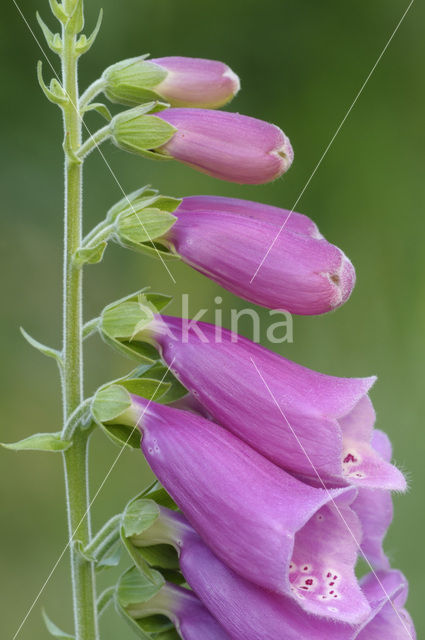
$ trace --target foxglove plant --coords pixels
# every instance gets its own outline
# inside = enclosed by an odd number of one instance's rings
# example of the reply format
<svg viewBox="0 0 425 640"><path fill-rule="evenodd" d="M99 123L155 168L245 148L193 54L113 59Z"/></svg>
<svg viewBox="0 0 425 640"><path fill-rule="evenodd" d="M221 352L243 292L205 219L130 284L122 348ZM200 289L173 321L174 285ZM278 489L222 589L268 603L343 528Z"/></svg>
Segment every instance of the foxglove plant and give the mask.
<svg viewBox="0 0 425 640"><path fill-rule="evenodd" d="M102 20L89 37L84 36L84 0L49 0L62 32L54 35L38 15L47 44L62 60L62 78L45 85L40 62L37 77L45 95L63 114L65 167L63 342L61 349L46 347L23 331L28 343L58 363L62 387L63 422L61 432L35 434L6 448L62 452L65 472L74 626L72 634L62 631L46 617L48 631L55 637L77 640L99 640L99 617L111 602L136 633L146 640L274 640L281 638L363 640L415 638L414 626L404 608L407 592L405 577L392 569L381 545L392 518L391 490L404 490L407 482L391 461L391 448L385 434L374 429L375 413L368 394L375 378L337 378L311 371L220 327L160 315L169 298L145 288L108 305L99 317L82 324L83 267L100 262L109 241L161 258L175 256L235 294L269 308L278 306L297 314L314 315L333 310L348 300L355 283L354 267L342 251L323 238L314 223L303 214L243 200L205 196L169 198L146 186L136 190L111 207L104 219L83 238L82 181L84 164L89 154L106 140L145 159L176 160L216 178L242 184L263 184L283 175L293 163L293 150L287 135L277 126L250 116L218 110L237 95L240 79L226 64L213 60L172 56L150 59L145 55L114 63L79 96L78 59L93 46ZM163 486L150 487L92 536L87 445L95 428L122 447L141 447L147 462ZM97 331L111 347L139 361L137 367L126 376L101 386L90 399L83 396L83 340ZM95 570L118 564L120 549L125 548L133 565L97 599ZM108 122L83 141L86 113L95 110ZM355 564L361 554L374 572L359 582L356 577ZM112 115L105 103L94 101L101 92L113 103L132 107Z"/></svg>

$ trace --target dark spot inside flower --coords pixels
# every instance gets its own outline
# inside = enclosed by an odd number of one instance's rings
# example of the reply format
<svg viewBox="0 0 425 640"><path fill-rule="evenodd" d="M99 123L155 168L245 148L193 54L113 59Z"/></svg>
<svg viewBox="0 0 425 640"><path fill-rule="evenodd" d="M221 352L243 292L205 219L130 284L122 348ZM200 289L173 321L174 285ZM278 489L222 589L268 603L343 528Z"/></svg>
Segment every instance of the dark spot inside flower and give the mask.
<svg viewBox="0 0 425 640"><path fill-rule="evenodd" d="M330 280L338 286L342 283L341 282L340 278L338 274L334 274L330 275Z"/></svg>
<svg viewBox="0 0 425 640"><path fill-rule="evenodd" d="M346 463L355 463L358 461L356 457L351 453L350 453L344 458L343 462Z"/></svg>

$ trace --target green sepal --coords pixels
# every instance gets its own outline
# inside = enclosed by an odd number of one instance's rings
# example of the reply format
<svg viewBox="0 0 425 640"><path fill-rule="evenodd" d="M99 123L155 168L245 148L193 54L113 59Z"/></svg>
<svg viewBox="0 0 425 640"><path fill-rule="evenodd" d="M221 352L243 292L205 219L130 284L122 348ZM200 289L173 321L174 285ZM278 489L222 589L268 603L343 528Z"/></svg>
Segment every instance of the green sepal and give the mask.
<svg viewBox="0 0 425 640"><path fill-rule="evenodd" d="M148 206L153 203L158 195L158 190L152 189L150 185L146 185L141 188L134 191L124 197L110 208L106 217L107 222L113 223L119 214L127 210L132 210L132 208L143 208L143 206Z"/></svg>
<svg viewBox="0 0 425 640"><path fill-rule="evenodd" d="M121 61L107 68L102 75L106 82L105 94L111 102L123 104L129 106L139 105L144 102L151 100L157 100L162 97L153 89L157 86L167 77L168 72L158 64L146 60L147 55L145 55Z"/></svg>
<svg viewBox="0 0 425 640"><path fill-rule="evenodd" d="M109 122L112 120L112 115L110 111L106 105L102 103L90 103L90 104L85 107L84 106L83 113L85 113L92 110L96 111Z"/></svg>
<svg viewBox="0 0 425 640"><path fill-rule="evenodd" d="M0 446L10 450L19 451L28 450L35 451L58 452L62 452L68 449L72 444L72 442L66 441L61 439L61 432L55 433L42 433L34 434L15 443L0 443Z"/></svg>
<svg viewBox="0 0 425 640"><path fill-rule="evenodd" d="M20 331L23 336L28 343L34 348L46 356L54 359L58 362L61 366L63 362L61 353L57 350L53 348L47 346L41 343L28 334L21 326Z"/></svg>
<svg viewBox="0 0 425 640"><path fill-rule="evenodd" d="M162 236L173 226L177 219L175 216L158 208L146 208L140 213L133 211L126 215L120 215L116 223L117 235L122 245L137 249L139 244L149 242Z"/></svg>
<svg viewBox="0 0 425 640"><path fill-rule="evenodd" d="M126 607L131 604L135 604L149 601L159 592L165 581L161 573L148 567L143 571L136 567L132 567L122 575L117 587L117 596L121 606Z"/></svg>
<svg viewBox="0 0 425 640"><path fill-rule="evenodd" d="M102 312L99 329L102 337L105 342L128 357L152 364L158 359L157 351L153 346L147 343L132 341L134 335L148 325L152 321L154 314L168 304L171 298L161 294L150 293L147 287L107 306Z"/></svg>
<svg viewBox="0 0 425 640"><path fill-rule="evenodd" d="M78 268L85 264L95 264L101 262L105 250L107 245L107 241L103 241L93 247L89 247L80 249L75 253L74 258L74 263Z"/></svg>
<svg viewBox="0 0 425 640"><path fill-rule="evenodd" d="M133 405L129 394L133 393L148 399L158 399L169 390L170 384L160 380L145 378L126 377L117 380L99 389L94 397L92 405L92 416L111 441L120 446L139 449L141 441L141 434L138 427L119 423L119 416ZM114 419L116 423L110 424Z"/></svg>
<svg viewBox="0 0 425 640"><path fill-rule="evenodd" d="M90 49L94 43L98 34L102 23L103 17L103 10L101 7L95 27L89 37L85 36L84 34L79 37L76 44L76 51L77 55L82 55Z"/></svg>
<svg viewBox="0 0 425 640"><path fill-rule="evenodd" d="M166 154L159 152L158 148L166 144L173 136L176 133L177 129L167 122L150 114L168 107L167 104L159 102L150 102L117 114L113 119L111 123L111 131L112 139L119 148L134 153L150 158L163 159L170 159L171 157Z"/></svg>
<svg viewBox="0 0 425 640"><path fill-rule="evenodd" d="M169 571L167 578L177 583L182 583L182 578L178 572L179 566L177 553L172 546L165 544L156 544L144 547L137 547L132 544L131 537L143 534L153 525L159 516L159 504L172 508L177 508L175 504L158 482L153 485L130 501L127 505L123 514L121 530L122 541L135 565L143 570L146 563L154 567ZM153 498L157 497L157 503Z"/></svg>
<svg viewBox="0 0 425 640"><path fill-rule="evenodd" d="M69 634L61 630L48 616L46 612L42 609L42 614L45 624L46 628L50 635L61 640L74 640L75 636Z"/></svg>
<svg viewBox="0 0 425 640"><path fill-rule="evenodd" d="M158 360L151 364L140 365L131 373L136 377L142 377L146 376L150 378L158 379L169 384L169 389L159 398L154 401L164 404L168 404L182 398L187 395L188 391L172 373L169 368L163 364L160 360Z"/></svg>
<svg viewBox="0 0 425 640"><path fill-rule="evenodd" d="M123 386L115 384L99 389L95 394L92 405L92 414L95 420L99 423L104 423L112 420L118 417L132 406L131 399L128 391Z"/></svg>
<svg viewBox="0 0 425 640"><path fill-rule="evenodd" d="M45 23L42 19L38 11L37 10L36 16L38 23L42 31L46 41L50 49L58 55L61 55L62 51L62 39L58 33L54 34Z"/></svg>
<svg viewBox="0 0 425 640"><path fill-rule="evenodd" d="M150 324L154 318L154 314L151 308L146 303L147 301L144 295L139 295L136 300L128 300L115 307L110 308L102 314L102 330L112 338L133 340L134 336Z"/></svg>
<svg viewBox="0 0 425 640"><path fill-rule="evenodd" d="M136 605L148 602L157 594L165 583L164 577L158 572L147 567L142 571L136 567L132 567L123 574L120 579L117 586L115 596L115 605L117 610L141 639L146 640L158 639L159 635L174 629L172 622L164 616L156 615L152 615L136 620L130 616L127 610L131 605Z"/></svg>
<svg viewBox="0 0 425 640"><path fill-rule="evenodd" d="M132 501L128 504L124 512L122 522L122 526L125 537L130 537L134 535L139 535L144 532L152 526L159 516L160 512L159 507L154 501L150 499L141 498Z"/></svg>

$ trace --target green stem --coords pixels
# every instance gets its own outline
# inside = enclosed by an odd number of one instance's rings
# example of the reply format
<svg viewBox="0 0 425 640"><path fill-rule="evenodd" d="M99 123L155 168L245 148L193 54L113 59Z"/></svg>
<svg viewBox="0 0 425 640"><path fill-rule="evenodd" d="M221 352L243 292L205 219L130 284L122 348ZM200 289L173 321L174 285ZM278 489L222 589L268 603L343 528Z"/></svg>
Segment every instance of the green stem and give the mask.
<svg viewBox="0 0 425 640"><path fill-rule="evenodd" d="M79 102L80 109L81 111L92 102L92 101L98 94L102 92L106 85L106 82L104 78L99 78L88 87L81 96Z"/></svg>
<svg viewBox="0 0 425 640"><path fill-rule="evenodd" d="M92 151L100 145L100 144L111 136L111 128L110 123L104 127L100 129L90 136L84 143L80 148L78 154L78 158L82 160Z"/></svg>
<svg viewBox="0 0 425 640"><path fill-rule="evenodd" d="M63 28L62 79L68 102L63 108L66 148L73 152L65 151L65 214L64 263L63 354L64 363L62 379L64 425L83 399L82 350L82 270L73 263L73 255L81 244L82 230L82 165L74 158L81 145L81 120L78 109L77 55L75 49L77 33L69 22ZM91 535L87 465L89 432L76 428L71 447L63 454L64 458L71 562L72 587L76 640L97 640L99 636L96 609L94 566L77 552L73 541L78 538L84 547L90 543ZM68 0L64 9L71 11L74 4L73 0Z"/></svg>
<svg viewBox="0 0 425 640"><path fill-rule="evenodd" d="M120 513L109 520L92 539L91 543L83 550L85 554L96 558L101 554L105 553L109 549L120 539L120 532L119 527L123 516Z"/></svg>
<svg viewBox="0 0 425 640"><path fill-rule="evenodd" d="M115 225L110 223L105 220L97 225L87 236L83 239L81 249L93 247L103 241L107 241L112 234Z"/></svg>

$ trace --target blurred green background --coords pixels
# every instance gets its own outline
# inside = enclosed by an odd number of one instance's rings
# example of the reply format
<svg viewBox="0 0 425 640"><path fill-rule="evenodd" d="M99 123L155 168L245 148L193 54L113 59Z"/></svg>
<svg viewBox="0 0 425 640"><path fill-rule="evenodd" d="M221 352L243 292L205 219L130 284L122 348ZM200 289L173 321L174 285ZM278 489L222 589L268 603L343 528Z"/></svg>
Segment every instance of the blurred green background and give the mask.
<svg viewBox="0 0 425 640"><path fill-rule="evenodd" d="M380 375L373 393L380 428L387 430L394 444L396 462L407 472L411 487L407 496L395 496L396 516L386 543L395 565L407 574L412 588L409 603L420 638L425 630L422 545L425 522L423 491L425 481L423 416L425 407L424 380L425 273L424 86L424 7L417 2L412 9L296 208L313 217L326 237L342 247L356 265L358 280L352 299L339 311L319 318L295 318L294 343L279 346L281 354L326 373L345 376ZM404 1L306 0L217 0L213 3L190 0L104 0L105 20L94 49L80 62L82 89L114 61L148 52L155 56L179 54L223 59L242 77L242 92L229 108L279 124L292 139L296 159L290 173L271 185L251 187L222 183L174 163L150 163L106 145L103 151L126 192L149 182L170 196L209 193L248 198L291 208L408 4ZM42 55L12 1L2 2L1 38L2 80L2 247L2 441L13 441L36 431L58 430L60 423L59 387L54 364L29 348L18 332L19 324L43 342L59 346L60 332L62 225L62 131L59 111L44 99L35 80L35 62ZM1 451L1 638L12 637L66 543L64 495L60 456ZM108 302L146 285L169 294L191 293L192 311L209 306L209 320L213 319L215 295L223 295L224 323L228 322L230 305L241 309L245 304L180 263L170 264L178 285L173 285L163 267L155 260L110 246L102 264L86 269L85 318L93 317ZM140 491L150 477L139 453L124 453L95 503L94 526L120 510L129 497ZM61 626L71 629L67 558L62 560L18 637L22 640L47 638L39 613L42 605ZM85 221L87 230L103 217L105 210L123 195L96 152L86 164ZM86 348L86 392L91 393L101 382L125 373L132 366L94 337ZM97 433L92 440L92 487L97 489L118 451ZM131 637L132 632L110 611L102 620L102 640ZM34 15L37 8L52 27L47 0L20 0L19 5L31 26L40 38ZM87 25L93 26L100 4L100 0L87 1ZM103 123L95 114L87 120L92 131ZM107 584L115 574L102 574L100 584ZM48 55L58 70L54 53ZM169 310L179 312L177 301ZM45 63L45 78L51 75ZM249 334L249 323L241 329Z"/></svg>

